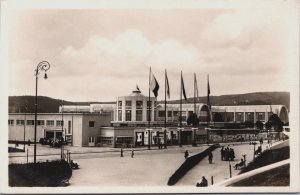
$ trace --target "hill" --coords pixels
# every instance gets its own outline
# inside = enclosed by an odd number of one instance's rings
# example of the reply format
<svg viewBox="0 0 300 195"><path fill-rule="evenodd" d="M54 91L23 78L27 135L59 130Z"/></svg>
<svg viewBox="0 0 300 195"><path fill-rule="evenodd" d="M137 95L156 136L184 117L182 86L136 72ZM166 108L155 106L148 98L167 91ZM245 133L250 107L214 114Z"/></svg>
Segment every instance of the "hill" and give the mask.
<svg viewBox="0 0 300 195"><path fill-rule="evenodd" d="M60 99L56 99L48 97L42 96L38 96L38 113L55 113L59 112L59 106L62 104L62 100L64 105L88 105L96 103L96 104L101 103L115 103L113 102L77 102L65 101ZM10 96L9 99L9 113L25 112L25 105L27 105L27 112L30 113L34 113L35 111L35 96Z"/></svg>
<svg viewBox="0 0 300 195"><path fill-rule="evenodd" d="M290 103L290 93L288 92L254 92L256 93L236 94L232 95L210 96L210 99L211 105L221 106L226 105L274 105L278 104L287 106L288 110L289 109ZM206 96L198 97L196 102L205 103L207 102L207 98ZM187 100L188 103L192 103L194 102L194 98L188 98ZM169 103L179 103L179 100L172 100L174 101L169 101ZM184 104L186 101L184 100L183 100Z"/></svg>
<svg viewBox="0 0 300 195"><path fill-rule="evenodd" d="M210 96L210 101L212 105L272 105L280 104L282 105L286 105L289 110L290 104L290 92L257 92L255 93L240 94L228 95L214 96ZM27 113L34 113L35 96L9 96L9 113L24 112L26 104L28 108ZM59 107L62 103L62 99L55 99L48 97L42 96L38 96L38 113L55 113L59 111ZM88 105L94 103L104 104L111 103L115 102L79 102L63 101L63 105ZM197 98L197 102L202 103L206 103L208 97L204 96ZM167 103L179 103L179 100L172 100ZM188 98L187 102L189 103L193 103L193 98ZM160 100L159 103L163 103ZM184 100L183 103L186 103Z"/></svg>

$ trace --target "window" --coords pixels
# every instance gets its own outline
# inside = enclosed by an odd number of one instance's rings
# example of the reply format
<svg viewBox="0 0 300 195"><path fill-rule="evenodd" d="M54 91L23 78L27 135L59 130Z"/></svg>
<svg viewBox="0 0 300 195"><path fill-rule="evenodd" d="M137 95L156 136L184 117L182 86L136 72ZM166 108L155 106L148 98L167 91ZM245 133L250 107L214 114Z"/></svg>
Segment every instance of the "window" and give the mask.
<svg viewBox="0 0 300 195"><path fill-rule="evenodd" d="M54 120L47 120L46 123L47 126L54 126Z"/></svg>
<svg viewBox="0 0 300 195"><path fill-rule="evenodd" d="M126 121L131 121L131 110L126 110Z"/></svg>
<svg viewBox="0 0 300 195"><path fill-rule="evenodd" d="M8 120L8 125L14 125L14 120Z"/></svg>
<svg viewBox="0 0 300 195"><path fill-rule="evenodd" d="M56 122L56 126L63 126L63 121L61 120L57 120Z"/></svg>
<svg viewBox="0 0 300 195"><path fill-rule="evenodd" d="M143 120L142 115L142 110L136 110L136 121L142 121Z"/></svg>
<svg viewBox="0 0 300 195"><path fill-rule="evenodd" d="M158 114L159 117L165 117L165 111L159 111Z"/></svg>
<svg viewBox="0 0 300 195"><path fill-rule="evenodd" d="M143 102L141 101L136 101L136 108L138 109L142 109L143 107Z"/></svg>
<svg viewBox="0 0 300 195"><path fill-rule="evenodd" d="M17 125L24 125L24 120L17 120L16 124L17 122Z"/></svg>
<svg viewBox="0 0 300 195"><path fill-rule="evenodd" d="M125 101L125 108L130 109L131 109L132 103L132 101Z"/></svg>
<svg viewBox="0 0 300 195"><path fill-rule="evenodd" d="M168 117L172 117L172 111L168 111Z"/></svg>
<svg viewBox="0 0 300 195"><path fill-rule="evenodd" d="M175 111L173 112L174 116L179 116L179 112L177 111Z"/></svg>
<svg viewBox="0 0 300 195"><path fill-rule="evenodd" d="M122 110L118 110L118 121L122 121Z"/></svg>
<svg viewBox="0 0 300 195"><path fill-rule="evenodd" d="M121 108L122 106L122 101L118 101L118 107Z"/></svg>
<svg viewBox="0 0 300 195"><path fill-rule="evenodd" d="M37 125L44 125L44 120L37 120Z"/></svg>
<svg viewBox="0 0 300 195"><path fill-rule="evenodd" d="M95 121L89 121L89 127L95 127Z"/></svg>
<svg viewBox="0 0 300 195"><path fill-rule="evenodd" d="M34 125L34 120L27 120L27 125Z"/></svg>
<svg viewBox="0 0 300 195"><path fill-rule="evenodd" d="M71 134L71 121L68 121L68 134Z"/></svg>

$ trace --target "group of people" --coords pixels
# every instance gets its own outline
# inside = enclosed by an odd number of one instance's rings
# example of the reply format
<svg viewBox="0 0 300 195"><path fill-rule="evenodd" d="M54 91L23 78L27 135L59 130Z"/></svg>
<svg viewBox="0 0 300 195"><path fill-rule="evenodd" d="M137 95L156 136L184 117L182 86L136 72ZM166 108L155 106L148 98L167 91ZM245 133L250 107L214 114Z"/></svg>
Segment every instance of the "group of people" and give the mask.
<svg viewBox="0 0 300 195"><path fill-rule="evenodd" d="M233 148L229 148L229 147L224 148L224 146L222 146L221 153L221 157L222 161L233 161L235 158L235 153Z"/></svg>

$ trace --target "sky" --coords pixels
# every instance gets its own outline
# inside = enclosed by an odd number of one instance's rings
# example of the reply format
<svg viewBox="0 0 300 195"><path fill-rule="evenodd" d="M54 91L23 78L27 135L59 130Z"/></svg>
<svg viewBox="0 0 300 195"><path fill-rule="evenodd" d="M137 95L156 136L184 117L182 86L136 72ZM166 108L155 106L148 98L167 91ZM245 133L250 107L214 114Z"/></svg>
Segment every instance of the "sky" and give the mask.
<svg viewBox="0 0 300 195"><path fill-rule="evenodd" d="M72 101L115 101L116 97L129 95L138 85L144 95L148 95L149 70L150 66L160 86L158 100L164 99L164 73L166 68L170 85L171 99L178 99L180 92L180 72L182 72L188 98L193 96L193 76L196 72L199 96L205 96L207 92L207 74L209 78L211 95L220 95L267 91L288 91L295 86L294 80L298 64L297 51L299 41L298 22L298 13L296 1L267 0L262 1L242 1L248 4L235 6L237 1L218 1L222 3L227 2L234 6L202 7L191 7L163 8L159 7L125 8L104 7L86 8L55 8L13 9L8 12L6 16L8 20L2 27L7 33L6 43L8 80L8 95L35 95L35 79L34 72L39 62L45 60L49 62L51 66L47 73L49 79L43 80L43 72L39 75L38 94L45 96Z"/></svg>

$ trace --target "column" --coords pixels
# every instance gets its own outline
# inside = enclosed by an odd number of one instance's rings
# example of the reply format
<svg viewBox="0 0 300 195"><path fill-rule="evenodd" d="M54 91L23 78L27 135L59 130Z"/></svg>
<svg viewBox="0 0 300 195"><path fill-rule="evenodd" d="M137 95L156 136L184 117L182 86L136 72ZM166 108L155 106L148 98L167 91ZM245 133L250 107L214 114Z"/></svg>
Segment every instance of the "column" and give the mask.
<svg viewBox="0 0 300 195"><path fill-rule="evenodd" d="M244 113L244 123L246 120L246 112L244 111L243 115Z"/></svg>
<svg viewBox="0 0 300 195"><path fill-rule="evenodd" d="M269 121L268 120L268 113L266 109L265 114L265 122Z"/></svg>
<svg viewBox="0 0 300 195"><path fill-rule="evenodd" d="M256 123L256 109L254 112L254 123Z"/></svg>
<svg viewBox="0 0 300 195"><path fill-rule="evenodd" d="M234 116L233 121L236 122L236 111L234 109Z"/></svg>
<svg viewBox="0 0 300 195"><path fill-rule="evenodd" d="M125 101L127 100L122 100L122 121L125 121L126 110L125 109Z"/></svg>

